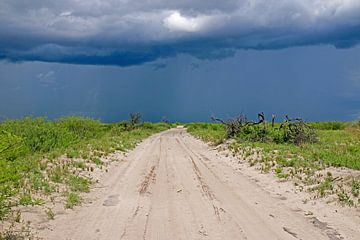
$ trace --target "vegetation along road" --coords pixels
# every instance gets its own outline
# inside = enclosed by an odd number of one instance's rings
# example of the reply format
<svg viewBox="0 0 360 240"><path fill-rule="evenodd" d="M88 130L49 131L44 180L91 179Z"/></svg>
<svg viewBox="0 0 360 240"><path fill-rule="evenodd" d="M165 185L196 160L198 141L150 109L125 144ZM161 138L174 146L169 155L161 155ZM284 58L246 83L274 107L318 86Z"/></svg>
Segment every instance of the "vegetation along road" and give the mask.
<svg viewBox="0 0 360 240"><path fill-rule="evenodd" d="M262 239L359 239L359 218L353 209L349 211L324 204L320 202L316 204L304 204L301 200L308 194L291 191L291 184L274 184L273 176L263 174L242 168L232 154L222 154L187 133L185 128L177 127L151 136L135 148L127 157L115 164L88 195L90 201L72 211L57 216L54 220L45 222L39 230L39 235L45 239Z"/></svg>

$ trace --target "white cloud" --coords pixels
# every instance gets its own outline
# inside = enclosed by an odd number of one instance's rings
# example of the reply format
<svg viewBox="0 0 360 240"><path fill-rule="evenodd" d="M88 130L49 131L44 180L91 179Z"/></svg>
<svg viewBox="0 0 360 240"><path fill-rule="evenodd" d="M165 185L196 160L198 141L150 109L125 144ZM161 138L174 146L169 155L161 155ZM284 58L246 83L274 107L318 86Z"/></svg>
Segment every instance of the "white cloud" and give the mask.
<svg viewBox="0 0 360 240"><path fill-rule="evenodd" d="M72 13L72 11L67 11L60 13L59 16L62 17L66 17L71 15Z"/></svg>
<svg viewBox="0 0 360 240"><path fill-rule="evenodd" d="M205 29L211 21L213 17L202 15L194 17L187 17L182 15L177 11L173 11L169 16L164 19L164 24L169 30L174 31L178 31L195 32L200 31Z"/></svg>

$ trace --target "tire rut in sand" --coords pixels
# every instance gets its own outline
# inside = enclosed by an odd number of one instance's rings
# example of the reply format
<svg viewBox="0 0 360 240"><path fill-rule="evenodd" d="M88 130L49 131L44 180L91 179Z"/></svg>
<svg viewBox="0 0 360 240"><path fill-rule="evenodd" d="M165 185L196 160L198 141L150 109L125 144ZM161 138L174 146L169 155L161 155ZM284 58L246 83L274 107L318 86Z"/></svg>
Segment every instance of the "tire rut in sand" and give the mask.
<svg viewBox="0 0 360 240"><path fill-rule="evenodd" d="M153 185L156 181L156 166L152 166L149 172L145 177L140 186L139 192L140 194L144 194L148 192L148 189L151 183L153 183Z"/></svg>

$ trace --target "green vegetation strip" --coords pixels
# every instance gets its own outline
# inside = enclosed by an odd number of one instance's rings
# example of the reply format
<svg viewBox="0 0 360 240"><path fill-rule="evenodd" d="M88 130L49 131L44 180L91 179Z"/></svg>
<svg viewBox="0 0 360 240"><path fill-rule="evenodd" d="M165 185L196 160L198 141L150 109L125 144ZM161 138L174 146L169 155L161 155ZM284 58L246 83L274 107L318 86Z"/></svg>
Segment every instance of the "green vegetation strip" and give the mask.
<svg viewBox="0 0 360 240"><path fill-rule="evenodd" d="M124 122L105 124L93 119L74 117L68 117L53 121L48 121L42 118L27 118L19 120L10 120L0 123L0 221L5 218L13 206L19 205L36 205L43 204L42 199L33 196L48 195L59 191L59 185L63 183L67 187L66 200L66 207L71 208L79 203L81 199L78 192L89 192L90 181L74 172L73 169L93 170L88 168L88 162L92 162L101 168L102 162L100 158L116 151L123 151L131 149L141 140L153 134L170 128L171 124L161 123L153 123L131 124ZM69 161L64 162L64 158Z"/></svg>
<svg viewBox="0 0 360 240"><path fill-rule="evenodd" d="M189 133L206 141L216 145L228 141L229 148L235 153L241 153L242 157L248 161L252 165L259 164L262 172L273 171L278 178L300 178L301 182L308 186L317 185L311 189L316 190L322 198L329 192L337 194L339 201L352 206L356 200L360 205L359 191L360 187L360 174L357 173L349 175L349 179L342 179L342 181L347 181L347 186L340 186L339 189L334 189L334 182L341 180L334 178L330 172L321 176L315 175L317 171L325 169L328 167L343 167L355 170L360 170L360 123L336 122L307 123L315 131L317 140L313 142L304 143L299 145L289 142L284 141L283 132L277 123L272 129L269 124L264 131L264 126L251 126L239 132L229 140L227 137L227 129L223 124L209 123L191 123L186 126Z"/></svg>
<svg viewBox="0 0 360 240"><path fill-rule="evenodd" d="M324 165L328 166L343 167L360 170L360 135L356 134L352 128L345 128L349 125L348 123L334 122L335 123L326 122L322 123L309 123L316 129L322 129L317 131L319 140L315 143L311 143L299 145L299 146L289 143L270 141L256 141L252 135L261 135L256 130L245 133L241 133L234 137L235 143L232 144L232 148L243 147L249 146L254 148L258 147L267 152L272 152L276 149L282 157L292 156L302 156L304 160L303 164L312 163L319 166L319 167ZM220 124L206 123L192 123L187 125L188 132L208 142L218 144L223 142L226 135L226 130L224 126ZM296 164L295 162L288 164ZM271 131L269 135L273 134Z"/></svg>

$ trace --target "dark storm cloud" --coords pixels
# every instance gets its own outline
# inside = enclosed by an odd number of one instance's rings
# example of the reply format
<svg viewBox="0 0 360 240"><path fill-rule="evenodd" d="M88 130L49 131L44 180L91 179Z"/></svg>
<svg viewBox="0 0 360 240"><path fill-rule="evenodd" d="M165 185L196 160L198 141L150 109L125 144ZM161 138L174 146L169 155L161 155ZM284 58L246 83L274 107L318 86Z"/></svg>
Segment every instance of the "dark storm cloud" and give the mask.
<svg viewBox="0 0 360 240"><path fill-rule="evenodd" d="M140 0L136 1L122 0L66 0L62 1L38 0L29 1L15 0L1 0L0 5L0 58L10 61L39 61L83 64L131 66L184 53L203 59L217 59L233 56L236 49L274 49L306 45L329 44L339 48L347 48L358 44L360 40L360 0L236 0L222 1L214 0L204 1L196 0L174 1L156 0L150 1Z"/></svg>

